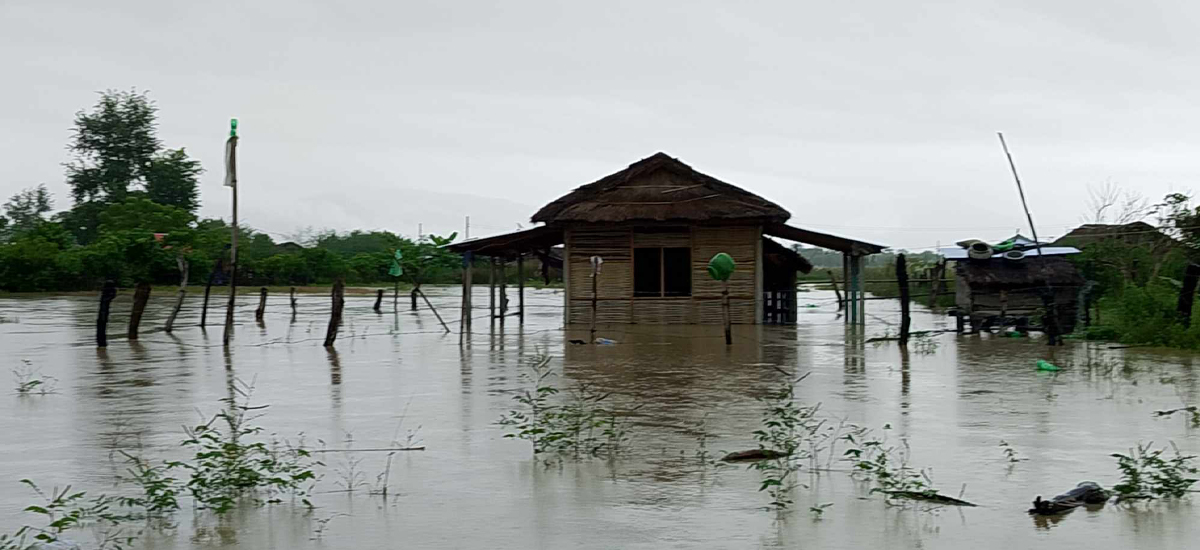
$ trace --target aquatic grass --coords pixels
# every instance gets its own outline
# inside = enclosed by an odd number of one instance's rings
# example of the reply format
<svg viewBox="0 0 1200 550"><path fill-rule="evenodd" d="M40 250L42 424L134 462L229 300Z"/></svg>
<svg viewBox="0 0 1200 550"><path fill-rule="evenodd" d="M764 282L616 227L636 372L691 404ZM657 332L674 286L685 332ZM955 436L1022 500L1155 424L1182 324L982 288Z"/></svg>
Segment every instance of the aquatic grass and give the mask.
<svg viewBox="0 0 1200 550"><path fill-rule="evenodd" d="M211 510L220 515L228 512L244 499L257 504L272 504L282 502L281 495L289 494L307 506L312 506L307 497L317 479L315 468L324 464L313 459L301 440L298 446L275 440L268 442L247 440L262 433L263 428L250 424L259 416L250 416L253 411L263 410L267 407L249 405L254 386L236 380L233 396L222 400L226 407L202 424L184 428L187 438L180 444L194 451L191 461L167 462L168 467L186 470L191 475L185 485L198 508Z"/></svg>
<svg viewBox="0 0 1200 550"><path fill-rule="evenodd" d="M137 486L141 491L138 496L120 498L121 504L127 507L143 510L147 519L165 519L179 509L178 497L181 490L180 481L169 475L169 466L162 464L155 464L138 456L132 455L124 451L119 451L126 459L128 466L127 475L123 480Z"/></svg>
<svg viewBox="0 0 1200 550"><path fill-rule="evenodd" d="M43 501L39 504L27 506L24 511L41 516L48 523L43 527L25 526L8 540L14 545L28 537L39 543L52 544L63 540L63 535L69 531L88 528L95 539L95 548L102 550L123 550L129 547L142 532L130 528L126 524L137 519L136 515L119 512L120 499L102 494L89 497L86 491L73 491L69 485L61 489L55 488L47 493L31 480L22 478L21 483L27 486Z"/></svg>
<svg viewBox="0 0 1200 550"><path fill-rule="evenodd" d="M1115 453L1109 456L1117 459L1122 476L1121 482L1114 486L1118 502L1141 499L1182 498L1191 493L1191 487L1198 480L1195 476L1200 475L1200 469L1194 465L1195 456L1182 454L1173 442L1169 445L1174 454L1166 455L1167 448L1152 449L1152 443L1139 444L1126 454Z"/></svg>
<svg viewBox="0 0 1200 550"><path fill-rule="evenodd" d="M754 462L749 467L761 472L763 476L758 491L766 491L771 498L770 506L776 509L788 508L793 502L790 495L793 490L804 485L794 480L795 475L808 460L815 469L817 458L830 436L826 420L817 418L822 404L807 406L796 403L795 387L812 373L794 379L791 373L777 369L789 377L787 382L758 399L762 407L762 428L751 432L762 451L773 458Z"/></svg>
<svg viewBox="0 0 1200 550"><path fill-rule="evenodd" d="M532 384L532 388L523 389L512 397L518 406L499 418L496 424L514 429L503 437L526 440L531 444L534 455L548 455L578 459L604 455L614 458L622 452L630 436L624 415L604 405L610 394L597 391L591 384L580 384L567 389L565 393L549 381L553 374L549 355L539 352L525 363L529 371L525 376Z"/></svg>
<svg viewBox="0 0 1200 550"><path fill-rule="evenodd" d="M21 360L22 365L12 370L16 393L21 396L36 395L47 395L57 393L57 379L43 374L32 366L31 362L27 360Z"/></svg>

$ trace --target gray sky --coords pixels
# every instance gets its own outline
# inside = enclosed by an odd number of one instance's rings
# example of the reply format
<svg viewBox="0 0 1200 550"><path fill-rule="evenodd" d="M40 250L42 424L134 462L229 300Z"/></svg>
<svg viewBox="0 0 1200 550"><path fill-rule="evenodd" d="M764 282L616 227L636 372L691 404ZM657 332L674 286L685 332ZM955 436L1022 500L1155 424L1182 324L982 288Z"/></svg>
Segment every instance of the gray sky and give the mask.
<svg viewBox="0 0 1200 550"><path fill-rule="evenodd" d="M70 205L62 169L73 115L105 88L149 90L160 107L161 139L203 161L202 215L227 216L229 195L221 185L221 153L229 116L241 118L240 168L242 221L280 235L301 227L387 229L408 234L459 230L470 214L474 236L514 229L543 203L662 149L709 174L764 196L792 211L795 225L913 249L968 237L1003 238L1026 224L995 131L1006 132L1042 233L1056 235L1081 220L1088 186L1112 181L1156 199L1169 191L1190 189L1200 173L1200 71L1200 3L1125 2L630 2L307 2L301 1L209 2L0 0L0 58L5 84L0 90L0 195L45 182L63 207Z"/></svg>

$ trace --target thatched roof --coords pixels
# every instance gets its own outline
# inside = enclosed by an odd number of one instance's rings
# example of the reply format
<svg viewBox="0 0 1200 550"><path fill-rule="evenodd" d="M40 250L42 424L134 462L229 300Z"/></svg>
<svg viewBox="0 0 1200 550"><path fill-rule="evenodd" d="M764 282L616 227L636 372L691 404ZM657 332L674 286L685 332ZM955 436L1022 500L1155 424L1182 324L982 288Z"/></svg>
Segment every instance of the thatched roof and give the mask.
<svg viewBox="0 0 1200 550"><path fill-rule="evenodd" d="M1084 284L1084 279L1075 266L1066 258L1059 256L1048 256L1044 257L1028 257L1022 260L1011 260L1000 258L995 258L988 260L974 260L958 261L956 269L959 275L963 276L972 289L987 287L1000 289L1039 286L1048 284L1052 286L1079 286Z"/></svg>
<svg viewBox="0 0 1200 550"><path fill-rule="evenodd" d="M774 203L738 187L696 171L678 160L661 152L633 164L623 170L581 187L545 206L532 216L532 221L550 224L558 222L580 222L603 223L635 221L669 221L755 220L782 224L791 214Z"/></svg>
<svg viewBox="0 0 1200 550"><path fill-rule="evenodd" d="M1129 244L1154 244L1160 242L1166 243L1172 239L1150 224L1140 221L1124 224L1084 224L1056 240L1053 244L1057 246L1073 246L1079 248L1085 248L1089 245L1102 241L1112 239Z"/></svg>
<svg viewBox="0 0 1200 550"><path fill-rule="evenodd" d="M765 237L762 239L763 245L763 254L764 260L787 270L794 270L806 274L812 272L813 266L810 261L802 256L797 252L771 239Z"/></svg>

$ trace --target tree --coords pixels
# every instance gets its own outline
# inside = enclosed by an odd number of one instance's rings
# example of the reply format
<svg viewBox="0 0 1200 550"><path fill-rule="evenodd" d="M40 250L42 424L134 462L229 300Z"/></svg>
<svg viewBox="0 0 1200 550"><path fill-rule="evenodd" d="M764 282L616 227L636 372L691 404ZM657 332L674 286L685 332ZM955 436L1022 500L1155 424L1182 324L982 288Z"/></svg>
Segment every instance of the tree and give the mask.
<svg viewBox="0 0 1200 550"><path fill-rule="evenodd" d="M80 242L89 242L96 237L95 231L101 209L95 205L119 203L137 193L155 202L193 212L199 207L197 181L202 169L198 162L188 158L183 149L164 150L157 136L157 108L144 92L110 90L100 93L100 99L91 111L77 113L72 139L68 148L76 157L66 165L67 182L75 202L74 210L63 218Z"/></svg>
<svg viewBox="0 0 1200 550"><path fill-rule="evenodd" d="M0 235L14 235L32 230L45 220L45 215L53 209L53 200L50 193L43 183L35 187L23 190L12 196L4 205L5 222L0 224Z"/></svg>
<svg viewBox="0 0 1200 550"><path fill-rule="evenodd" d="M1155 205L1151 205L1149 200L1138 192L1121 188L1112 182L1107 182L1101 186L1088 188L1089 198L1087 204L1088 213L1084 218L1083 223L1125 225L1136 221L1140 221L1152 214L1155 210Z"/></svg>

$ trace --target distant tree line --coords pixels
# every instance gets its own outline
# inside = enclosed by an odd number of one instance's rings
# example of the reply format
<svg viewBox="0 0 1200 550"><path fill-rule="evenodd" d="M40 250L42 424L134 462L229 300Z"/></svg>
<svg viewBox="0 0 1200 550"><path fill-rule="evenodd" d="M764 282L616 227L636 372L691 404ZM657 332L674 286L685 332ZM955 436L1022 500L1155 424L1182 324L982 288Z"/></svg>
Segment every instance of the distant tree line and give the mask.
<svg viewBox="0 0 1200 550"><path fill-rule="evenodd" d="M193 282L201 282L212 273L219 282L228 279L230 228L222 219L200 219L195 214L200 205L198 178L204 169L182 149L166 149L157 136L157 107L144 92L105 91L93 109L77 113L69 147L74 157L66 166L65 180L71 190L72 208L52 215L54 199L44 184L21 191L4 203L0 223L0 290L16 292L96 289L107 279L126 287L138 282L179 284L178 258L190 263ZM416 241L385 231L324 232L309 236L304 243L277 243L269 234L241 226L238 253L239 280L247 284L302 285L328 283L341 276L351 283L378 283L396 280L388 274L396 250L402 252L403 282L414 284L458 281L461 264L459 256L440 248L455 237L427 236Z"/></svg>

